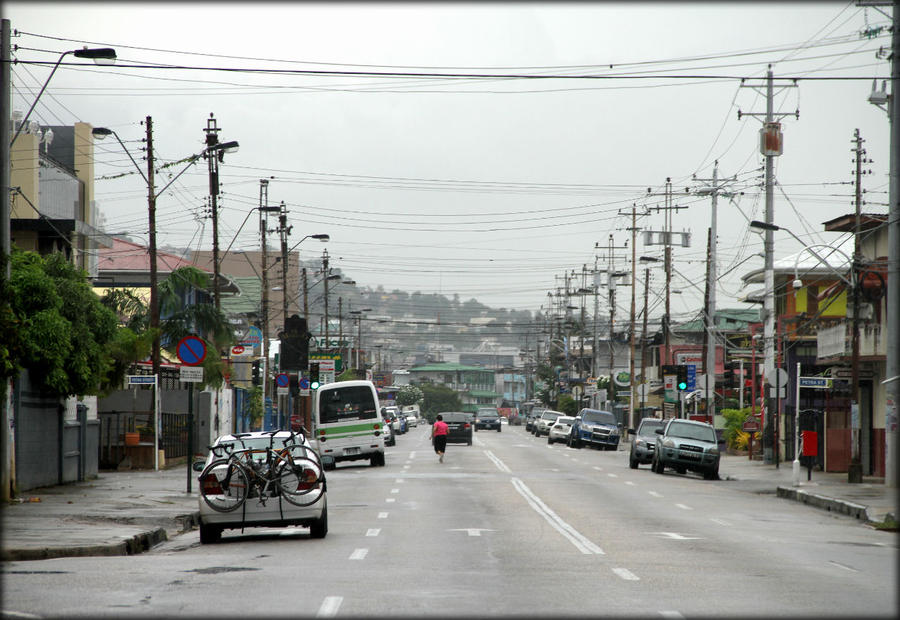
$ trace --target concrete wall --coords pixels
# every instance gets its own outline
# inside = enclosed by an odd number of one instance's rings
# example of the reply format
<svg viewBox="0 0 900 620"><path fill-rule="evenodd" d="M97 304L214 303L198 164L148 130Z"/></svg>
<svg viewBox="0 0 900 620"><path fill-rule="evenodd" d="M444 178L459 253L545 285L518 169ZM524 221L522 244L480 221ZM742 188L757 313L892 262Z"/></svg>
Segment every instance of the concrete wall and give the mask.
<svg viewBox="0 0 900 620"><path fill-rule="evenodd" d="M75 419L66 419L67 406L58 398L48 398L32 388L27 372L23 372L15 382L13 401L15 472L15 485L19 492L45 486L49 486L97 477L98 468L99 421L89 419L88 406L82 413L76 413Z"/></svg>

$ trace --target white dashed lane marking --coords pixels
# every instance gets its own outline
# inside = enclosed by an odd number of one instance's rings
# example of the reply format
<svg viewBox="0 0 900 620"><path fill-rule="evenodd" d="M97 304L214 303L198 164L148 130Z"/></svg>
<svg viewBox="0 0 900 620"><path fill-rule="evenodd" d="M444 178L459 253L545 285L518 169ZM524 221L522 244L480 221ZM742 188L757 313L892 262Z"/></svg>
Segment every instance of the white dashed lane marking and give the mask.
<svg viewBox="0 0 900 620"><path fill-rule="evenodd" d="M335 617L343 601L343 597L337 596L327 596L323 601L315 617Z"/></svg>
<svg viewBox="0 0 900 620"><path fill-rule="evenodd" d="M389 513L387 512L379 512L377 519L384 519L388 518Z"/></svg>
<svg viewBox="0 0 900 620"><path fill-rule="evenodd" d="M638 581L639 579L637 576L627 569L623 568L613 568L612 571L618 576L624 580L634 581Z"/></svg>
<svg viewBox="0 0 900 620"><path fill-rule="evenodd" d="M380 534L381 530L377 528L367 529L366 536L369 537L376 537Z"/></svg>
<svg viewBox="0 0 900 620"><path fill-rule="evenodd" d="M692 508L686 505L680 503L676 503L675 506L681 508L679 509L688 510L693 510Z"/></svg>
<svg viewBox="0 0 900 620"><path fill-rule="evenodd" d="M348 559L353 560L363 560L366 556L369 550L365 548L358 548L360 549L355 549Z"/></svg>

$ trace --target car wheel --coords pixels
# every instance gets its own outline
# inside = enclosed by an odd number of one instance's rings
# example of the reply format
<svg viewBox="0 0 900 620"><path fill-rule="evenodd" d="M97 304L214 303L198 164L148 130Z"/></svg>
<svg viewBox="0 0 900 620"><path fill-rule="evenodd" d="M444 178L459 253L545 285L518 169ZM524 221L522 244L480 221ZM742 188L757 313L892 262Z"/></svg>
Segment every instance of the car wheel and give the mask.
<svg viewBox="0 0 900 620"><path fill-rule="evenodd" d="M551 437L548 434L548 438L547 441L548 445L552 445L553 441Z"/></svg>
<svg viewBox="0 0 900 620"><path fill-rule="evenodd" d="M206 524L200 523L199 529L200 531L200 540L201 544L213 544L219 542L221 538L222 528Z"/></svg>
<svg viewBox="0 0 900 620"><path fill-rule="evenodd" d="M582 443L579 437L577 435L572 437L572 447L577 449L581 449L582 447Z"/></svg>
<svg viewBox="0 0 900 620"><path fill-rule="evenodd" d="M629 465L631 469L638 469L639 464L637 460L634 456L635 455L631 454L629 460Z"/></svg>
<svg viewBox="0 0 900 620"><path fill-rule="evenodd" d="M704 479L709 480L719 480L718 469L718 464L717 464L707 469L704 473Z"/></svg>
<svg viewBox="0 0 900 620"><path fill-rule="evenodd" d="M678 474L682 474L682 475L686 473L686 468L681 466L678 466L674 468Z"/></svg>
<svg viewBox="0 0 900 620"><path fill-rule="evenodd" d="M501 432L501 428L502 427L498 426L497 431L498 433Z"/></svg>
<svg viewBox="0 0 900 620"><path fill-rule="evenodd" d="M467 445L470 446L473 444L472 438L469 438L467 442Z"/></svg>
<svg viewBox="0 0 900 620"><path fill-rule="evenodd" d="M322 515L310 527L310 538L321 539L326 537L328 530L328 526L327 503L323 507Z"/></svg>
<svg viewBox="0 0 900 620"><path fill-rule="evenodd" d="M664 466L662 462L658 458L654 457L651 468L655 473L660 474L664 474Z"/></svg>

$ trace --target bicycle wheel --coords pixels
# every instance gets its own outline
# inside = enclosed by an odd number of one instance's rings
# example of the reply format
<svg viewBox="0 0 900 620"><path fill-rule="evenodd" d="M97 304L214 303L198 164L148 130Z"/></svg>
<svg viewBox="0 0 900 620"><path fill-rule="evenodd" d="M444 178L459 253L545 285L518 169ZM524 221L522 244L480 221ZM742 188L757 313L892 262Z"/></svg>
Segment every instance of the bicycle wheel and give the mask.
<svg viewBox="0 0 900 620"><path fill-rule="evenodd" d="M308 506L316 502L322 495L324 491L323 476L323 469L320 463L308 458L290 459L280 459L275 466L274 475L279 489L284 499L295 506Z"/></svg>
<svg viewBox="0 0 900 620"><path fill-rule="evenodd" d="M245 472L231 460L222 458L212 461L199 476L199 484L201 497L209 507L218 512L230 512L240 507L247 498L249 487L249 481Z"/></svg>

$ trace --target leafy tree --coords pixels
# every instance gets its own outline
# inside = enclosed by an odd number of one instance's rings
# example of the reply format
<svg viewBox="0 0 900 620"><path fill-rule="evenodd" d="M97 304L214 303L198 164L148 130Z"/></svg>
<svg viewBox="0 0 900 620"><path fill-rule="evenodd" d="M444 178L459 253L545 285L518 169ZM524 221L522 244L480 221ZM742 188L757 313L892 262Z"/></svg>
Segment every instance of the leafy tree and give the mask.
<svg viewBox="0 0 900 620"><path fill-rule="evenodd" d="M578 402L570 396L566 394L559 396L557 406L557 410L570 416L575 416L578 412Z"/></svg>
<svg viewBox="0 0 900 620"><path fill-rule="evenodd" d="M399 406L407 406L421 403L424 399L424 394L421 388L414 385L407 385L401 387L396 396L396 401Z"/></svg>
<svg viewBox="0 0 900 620"><path fill-rule="evenodd" d="M109 384L110 375L114 369L110 351L115 345L126 343L117 341L115 314L102 304L90 285L85 272L77 268L59 252L43 257L35 252L14 250L11 256L11 275L2 292L8 304L0 317L0 357L4 377L14 376L23 368L28 370L32 381L39 390L61 396L98 393Z"/></svg>
<svg viewBox="0 0 900 620"><path fill-rule="evenodd" d="M462 407L462 403L458 393L446 386L427 383L423 383L418 386L421 390L423 394L423 400L422 411L429 421L433 422L438 413L446 411L459 411Z"/></svg>

